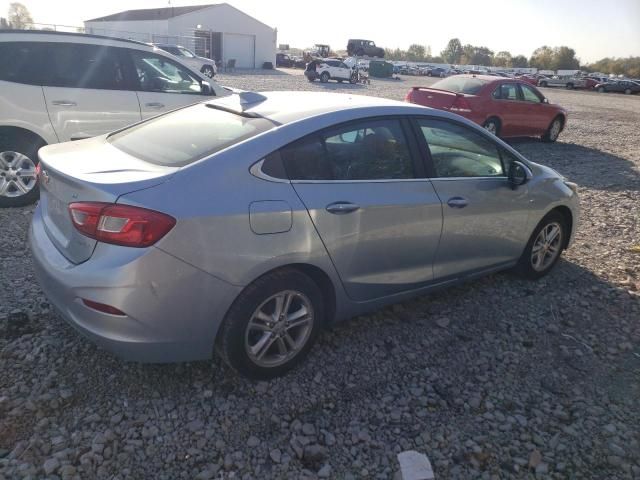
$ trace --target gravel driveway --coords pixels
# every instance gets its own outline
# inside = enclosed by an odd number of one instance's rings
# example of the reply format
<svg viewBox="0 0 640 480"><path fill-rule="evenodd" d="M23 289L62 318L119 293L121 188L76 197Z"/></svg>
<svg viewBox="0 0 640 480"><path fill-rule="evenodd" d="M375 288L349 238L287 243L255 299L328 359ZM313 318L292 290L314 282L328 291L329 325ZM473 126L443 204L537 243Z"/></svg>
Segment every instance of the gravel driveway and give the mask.
<svg viewBox="0 0 640 480"><path fill-rule="evenodd" d="M556 144L544 144L536 140L519 140L512 143L531 160L547 164L579 184L583 214L575 242L552 274L538 282L526 282L506 272L344 322L322 336L307 362L292 374L268 383L256 383L233 376L219 361L174 365L125 364L81 338L52 311L35 281L25 237L33 208L0 210L0 479L20 478L143 479L393 478L398 470L396 454L413 448L431 458L437 479L566 478L640 479L640 97L545 89L545 94L570 110L569 125ZM370 86L310 84L297 74L220 75L221 84L257 90L332 90L402 99L411 84L429 84L432 79L373 80Z"/></svg>

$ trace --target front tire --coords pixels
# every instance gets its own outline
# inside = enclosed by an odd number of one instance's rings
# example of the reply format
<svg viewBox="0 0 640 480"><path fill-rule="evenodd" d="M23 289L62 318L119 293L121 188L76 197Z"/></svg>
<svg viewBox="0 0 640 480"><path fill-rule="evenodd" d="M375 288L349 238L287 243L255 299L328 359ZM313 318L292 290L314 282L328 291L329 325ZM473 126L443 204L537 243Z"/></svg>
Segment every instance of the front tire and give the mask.
<svg viewBox="0 0 640 480"><path fill-rule="evenodd" d="M600 93L604 93L605 92L605 88L604 87L600 87L596 90Z"/></svg>
<svg viewBox="0 0 640 480"><path fill-rule="evenodd" d="M551 143L555 142L559 136L560 132L562 131L563 123L562 119L560 117L556 117L551 123L545 134L543 135L542 139L544 142Z"/></svg>
<svg viewBox="0 0 640 480"><path fill-rule="evenodd" d="M623 92L627 95L630 95L632 93L631 89L627 89Z"/></svg>
<svg viewBox="0 0 640 480"><path fill-rule="evenodd" d="M548 84L546 83L548 82L544 82L544 81L540 83L540 87L547 87Z"/></svg>
<svg viewBox="0 0 640 480"><path fill-rule="evenodd" d="M550 272L559 259L566 244L566 239L569 233L564 216L558 212L549 212L540 222L534 231L516 267L516 271L523 277L534 280L542 277Z"/></svg>
<svg viewBox="0 0 640 480"><path fill-rule="evenodd" d="M330 78L330 74L327 72L323 72L320 77L321 84L322 83L326 83L328 82Z"/></svg>
<svg viewBox="0 0 640 480"><path fill-rule="evenodd" d="M316 283L303 273L292 269L284 269L261 277L245 289L238 297L226 315L216 341L216 349L225 362L243 376L256 379L267 379L283 375L297 365L307 356L315 341L324 321L323 295Z"/></svg>
<svg viewBox="0 0 640 480"><path fill-rule="evenodd" d="M209 65L205 65L202 69L202 72L205 76L209 78L213 78L215 75L213 67Z"/></svg>
<svg viewBox="0 0 640 480"><path fill-rule="evenodd" d="M39 190L37 182L36 169L38 162L37 151L46 144L40 139L34 136L15 133L6 133L0 132L0 208L13 207L19 207L29 205L37 201L39 197Z"/></svg>

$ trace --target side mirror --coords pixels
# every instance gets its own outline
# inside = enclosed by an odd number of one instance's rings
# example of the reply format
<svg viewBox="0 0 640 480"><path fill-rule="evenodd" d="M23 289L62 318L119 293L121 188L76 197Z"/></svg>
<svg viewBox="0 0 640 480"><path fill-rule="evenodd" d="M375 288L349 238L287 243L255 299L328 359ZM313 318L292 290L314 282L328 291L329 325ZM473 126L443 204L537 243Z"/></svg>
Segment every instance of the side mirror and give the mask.
<svg viewBox="0 0 640 480"><path fill-rule="evenodd" d="M509 182L514 190L519 186L523 185L529 181L532 177L532 173L528 167L522 163L518 161L513 161L510 166L508 174L508 178Z"/></svg>
<svg viewBox="0 0 640 480"><path fill-rule="evenodd" d="M201 80L201 93L204 95L211 95L212 91L212 90L211 86L209 82L203 80L202 82Z"/></svg>

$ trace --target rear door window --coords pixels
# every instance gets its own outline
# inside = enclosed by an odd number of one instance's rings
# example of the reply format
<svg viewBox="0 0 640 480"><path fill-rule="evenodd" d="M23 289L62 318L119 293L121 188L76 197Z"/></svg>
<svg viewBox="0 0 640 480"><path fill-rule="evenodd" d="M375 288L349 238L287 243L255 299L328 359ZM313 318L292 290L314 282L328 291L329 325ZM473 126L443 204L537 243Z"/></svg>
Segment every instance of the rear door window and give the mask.
<svg viewBox="0 0 640 480"><path fill-rule="evenodd" d="M50 42L47 49L49 60L47 86L74 88L117 90L130 90L125 78L122 57L118 48L83 44L55 42Z"/></svg>
<svg viewBox="0 0 640 480"><path fill-rule="evenodd" d="M2 42L0 45L0 80L31 85L42 85L46 69L42 67L46 57L45 50L46 44L39 42Z"/></svg>
<svg viewBox="0 0 640 480"><path fill-rule="evenodd" d="M518 85L514 83L504 83L499 85L493 93L493 97L496 99L509 100L514 101L519 100Z"/></svg>

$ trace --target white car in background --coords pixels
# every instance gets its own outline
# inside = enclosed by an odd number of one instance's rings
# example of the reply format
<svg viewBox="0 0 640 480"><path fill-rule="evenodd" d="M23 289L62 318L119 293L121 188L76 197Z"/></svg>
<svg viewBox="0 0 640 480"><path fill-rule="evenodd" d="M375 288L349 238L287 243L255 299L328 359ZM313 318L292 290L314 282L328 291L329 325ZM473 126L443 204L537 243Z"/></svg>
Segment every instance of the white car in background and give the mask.
<svg viewBox="0 0 640 480"><path fill-rule="evenodd" d="M157 47L177 57L184 64L200 72L209 78L213 78L217 73L217 68L214 60L198 56L190 50L180 45L162 44L153 44Z"/></svg>
<svg viewBox="0 0 640 480"><path fill-rule="evenodd" d="M231 91L222 87L181 63L172 55L147 44L128 40L75 33L44 31L15 30L0 32L0 207L22 206L35 202L38 197L36 167L38 163L38 150L45 145L103 135L171 110L218 96L230 95Z"/></svg>
<svg viewBox="0 0 640 480"><path fill-rule="evenodd" d="M321 60L313 60L308 63L304 73L308 80L312 82L318 79L323 83L327 83L330 80L335 80L341 83L345 81L356 83L357 77L352 69L340 59L323 59Z"/></svg>

